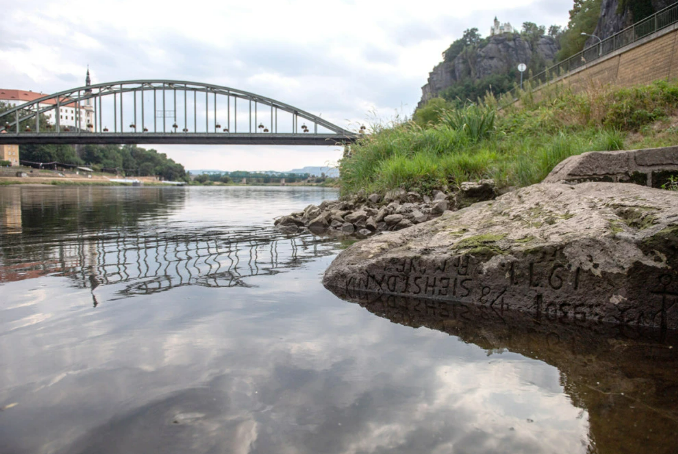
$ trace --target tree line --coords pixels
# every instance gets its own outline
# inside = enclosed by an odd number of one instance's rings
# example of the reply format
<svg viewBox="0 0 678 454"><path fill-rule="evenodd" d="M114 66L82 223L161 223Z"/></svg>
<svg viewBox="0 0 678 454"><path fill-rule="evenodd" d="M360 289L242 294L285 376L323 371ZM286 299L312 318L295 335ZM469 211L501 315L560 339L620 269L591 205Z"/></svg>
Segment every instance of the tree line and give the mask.
<svg viewBox="0 0 678 454"><path fill-rule="evenodd" d="M163 153L159 153L153 149L147 149L133 145L83 145L79 146L63 145L20 145L20 157L22 161L46 163L54 162L77 165L86 165L96 170L128 176L157 176L165 180L186 180L186 171L182 165L169 158Z"/></svg>
<svg viewBox="0 0 678 454"><path fill-rule="evenodd" d="M181 181L187 181L186 169L180 164L153 149L147 149L133 145L52 145L20 145L19 150L20 160L39 163L49 163L54 162L81 166L86 165L98 171L103 171L128 176L158 176L164 180ZM20 131L35 130L36 126L35 118L20 123ZM0 115L12 107L4 103L0 103ZM42 126L48 124L47 116L41 115L40 122Z"/></svg>
<svg viewBox="0 0 678 454"><path fill-rule="evenodd" d="M203 184L210 182L232 183L240 183L244 178L249 183L276 183L284 179L286 183L294 183L308 180L311 176L307 173L303 173L265 172L235 171L226 171L218 173L216 172L198 175L194 178L195 182ZM315 182L323 182L327 178L324 174L320 177L316 177Z"/></svg>

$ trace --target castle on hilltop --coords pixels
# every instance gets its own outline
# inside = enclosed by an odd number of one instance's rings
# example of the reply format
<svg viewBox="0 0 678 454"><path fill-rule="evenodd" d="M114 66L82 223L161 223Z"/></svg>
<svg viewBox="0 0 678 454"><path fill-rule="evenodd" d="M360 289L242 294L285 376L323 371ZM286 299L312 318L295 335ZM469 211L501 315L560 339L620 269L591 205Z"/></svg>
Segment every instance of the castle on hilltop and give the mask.
<svg viewBox="0 0 678 454"><path fill-rule="evenodd" d="M509 22L502 24L501 25L497 17L495 17L493 26L492 27L490 33L491 36L498 35L506 33L512 33L515 31Z"/></svg>

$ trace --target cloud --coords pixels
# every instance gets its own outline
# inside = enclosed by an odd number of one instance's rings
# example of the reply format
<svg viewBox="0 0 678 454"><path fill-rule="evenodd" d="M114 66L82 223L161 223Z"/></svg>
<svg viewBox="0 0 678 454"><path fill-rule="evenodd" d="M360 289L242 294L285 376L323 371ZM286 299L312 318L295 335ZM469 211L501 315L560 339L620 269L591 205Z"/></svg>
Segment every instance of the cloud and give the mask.
<svg viewBox="0 0 678 454"><path fill-rule="evenodd" d="M588 424L563 391L557 368L510 353L500 361L489 361L485 350L436 331L399 326L337 299L321 287L314 273L324 267L317 261L302 273L286 273L286 280L269 276L260 288L215 290L192 287L150 297L105 303L96 316L69 308L65 301L49 300L40 307L55 315L42 322L38 340L59 346L40 353L45 368L24 370L22 351L36 351L27 342L36 342L32 332L0 338L0 346L6 366L0 378L5 387L23 379L21 386L11 386L8 398L22 404L0 432L11 446L33 452L116 452L160 445L171 452L331 453L498 452L570 453L587 451L580 441L588 436ZM300 278L305 297L286 284ZM55 380L45 370L71 371ZM73 358L88 366L73 369ZM8 371L28 372L19 379ZM69 335L77 324L78 336ZM81 343L83 337L97 341Z"/></svg>
<svg viewBox="0 0 678 454"><path fill-rule="evenodd" d="M438 1L422 0L418 2L350 1L328 0L321 7L309 0L272 1L264 0L249 4L233 1L213 2L194 0L187 9L187 2L117 0L95 8L90 2L79 0L56 3L45 0L4 5L5 24L0 49L0 58L9 64L0 68L4 88L16 88L47 92L61 91L83 83L85 67L89 63L95 82L151 78L189 80L219 84L262 94L323 116L343 127L363 121L370 110L388 118L398 108L410 115L419 100L429 72L441 59L441 53L467 28L476 27L485 34L496 14L518 26L525 20L547 25L566 22L571 0L516 0L508 6L505 1L489 0L480 4L459 0L446 3L443 9ZM287 161L296 166L303 165L304 153L297 149L289 152ZM176 159L190 168L201 167L200 158L183 159L174 152ZM217 159L213 165L232 170L226 158ZM199 153L209 154L209 147L196 147ZM156 147L172 154L170 147Z"/></svg>

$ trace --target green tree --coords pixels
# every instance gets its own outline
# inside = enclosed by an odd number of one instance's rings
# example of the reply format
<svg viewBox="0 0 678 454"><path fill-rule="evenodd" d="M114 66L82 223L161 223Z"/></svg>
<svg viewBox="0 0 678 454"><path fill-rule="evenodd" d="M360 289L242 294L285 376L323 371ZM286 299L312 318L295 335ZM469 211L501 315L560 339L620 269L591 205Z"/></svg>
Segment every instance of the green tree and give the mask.
<svg viewBox="0 0 678 454"><path fill-rule="evenodd" d="M551 25L548 30L548 36L550 36L556 38L561 34L563 30L562 26L555 25Z"/></svg>
<svg viewBox="0 0 678 454"><path fill-rule="evenodd" d="M567 28L563 33L560 40L561 48L557 56L558 61L562 61L583 50L588 37L581 34L583 33L592 34L596 27L601 11L602 0L574 0L573 8L569 12L570 18Z"/></svg>
<svg viewBox="0 0 678 454"><path fill-rule="evenodd" d="M198 183L203 184L204 184L211 180L207 174L202 174L197 176L195 176L197 177L193 180Z"/></svg>
<svg viewBox="0 0 678 454"><path fill-rule="evenodd" d="M545 34L546 30L545 26L539 26L535 23L531 22L524 22L522 28L522 32L523 34L533 38L542 36Z"/></svg>
<svg viewBox="0 0 678 454"><path fill-rule="evenodd" d="M443 54L445 61L451 62L467 48L478 45L483 40L476 27L464 31L462 38L455 41L450 46Z"/></svg>
<svg viewBox="0 0 678 454"><path fill-rule="evenodd" d="M28 144L26 145L20 145L20 156L21 160L44 163L57 161L56 147L53 145L42 145Z"/></svg>
<svg viewBox="0 0 678 454"><path fill-rule="evenodd" d="M452 105L442 98L432 98L424 106L416 110L413 116L413 121L420 126L425 127L432 123L434 124L438 122L443 113L453 107Z"/></svg>

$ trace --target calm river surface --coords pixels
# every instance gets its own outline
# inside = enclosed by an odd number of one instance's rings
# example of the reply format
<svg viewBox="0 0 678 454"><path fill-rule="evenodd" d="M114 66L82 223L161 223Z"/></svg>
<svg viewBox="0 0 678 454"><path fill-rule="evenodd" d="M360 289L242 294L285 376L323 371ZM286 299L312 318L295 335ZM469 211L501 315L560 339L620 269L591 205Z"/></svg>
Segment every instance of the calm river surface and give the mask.
<svg viewBox="0 0 678 454"><path fill-rule="evenodd" d="M678 345L671 334L596 327L592 329L422 301L354 295L344 301L321 286L322 273L345 244L308 235L284 236L272 228L273 218L338 196L334 189L240 187L218 188L0 187L0 453L127 453L621 453L678 451Z"/></svg>

